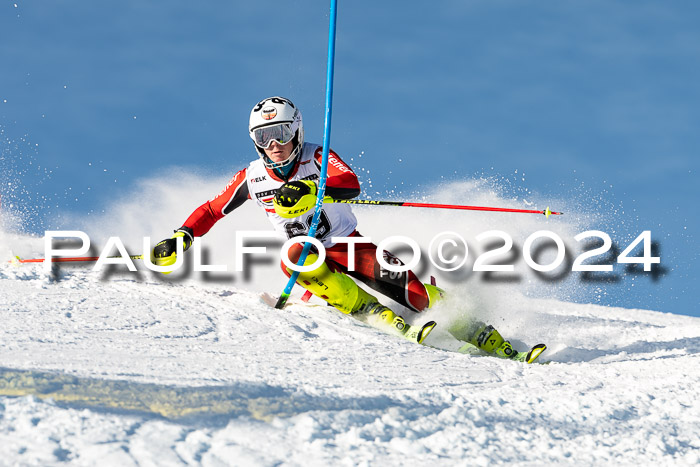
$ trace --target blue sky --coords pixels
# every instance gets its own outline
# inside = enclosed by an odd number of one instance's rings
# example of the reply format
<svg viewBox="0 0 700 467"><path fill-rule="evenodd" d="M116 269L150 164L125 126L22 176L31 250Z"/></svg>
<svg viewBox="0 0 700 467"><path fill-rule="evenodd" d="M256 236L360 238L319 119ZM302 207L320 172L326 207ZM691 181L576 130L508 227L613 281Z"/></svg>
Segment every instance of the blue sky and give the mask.
<svg viewBox="0 0 700 467"><path fill-rule="evenodd" d="M662 263L672 271L659 281L642 283L641 292L624 294L630 306L644 307L651 295L656 309L700 316L698 292L694 292L697 260L697 217L700 102L700 5L696 2L536 1L341 2L339 6L332 146L347 158L363 153L371 163L373 187L382 193L402 183L406 190L437 183L443 178L470 179L483 174L515 181L545 197L571 199L571 206L610 210L614 220L608 223L622 245L648 228L661 245ZM327 2L144 2L140 1L94 2L83 0L28 2L18 0L0 4L0 128L2 132L5 179L22 170L25 190L3 193L4 199L45 198L36 216L48 219L62 211L99 212L115 193L127 191L132 181L174 165L215 173L239 168L254 156L247 133L248 110L262 97L277 94L291 97L303 110L308 140L322 140L328 17Z"/></svg>

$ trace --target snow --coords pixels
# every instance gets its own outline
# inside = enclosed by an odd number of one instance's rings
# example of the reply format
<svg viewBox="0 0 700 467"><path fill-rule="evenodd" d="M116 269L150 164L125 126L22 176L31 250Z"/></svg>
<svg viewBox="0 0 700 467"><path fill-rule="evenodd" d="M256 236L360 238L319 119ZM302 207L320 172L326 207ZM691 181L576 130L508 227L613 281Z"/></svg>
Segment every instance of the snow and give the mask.
<svg viewBox="0 0 700 467"><path fill-rule="evenodd" d="M434 465L487 465L492 463L659 464L694 464L700 461L700 409L697 393L700 344L700 319L648 311L522 298L535 325L499 326L515 342L547 341L549 365L526 365L483 356L469 356L411 343L375 330L326 306L294 304L282 311L269 308L257 293L223 284L191 280L169 284L147 274L104 278L84 267L61 268L59 281L39 265L3 265L0 271L3 349L0 362L0 457L11 464L51 464L67 461L77 464L146 465L404 465L427 462ZM445 316L438 308L420 319Z"/></svg>
<svg viewBox="0 0 700 467"><path fill-rule="evenodd" d="M700 355L700 319L655 311L607 307L570 301L581 292L567 280L547 288L549 299L532 292L545 287L525 273L518 282L485 284L468 275L452 282L439 277L451 296L432 310L415 316L401 310L414 324L434 319L439 324L423 346L383 333L314 300L301 305L297 289L290 306L277 311L262 301L260 292L279 293L285 282L275 259L258 265L248 278L233 275L174 273L168 278L140 267L135 274L122 267L95 273L89 265L69 265L48 273L41 264L9 265L12 252L26 258L42 256L43 239L6 230L0 233L0 464L19 465L347 465L482 465L510 463L521 465L692 465L700 463L700 407L698 392ZM142 191L108 209L110 216L86 226L95 239L119 232L131 232L133 245L140 245L140 236L165 237L192 208L192 199L202 200L217 192L226 180L196 184L197 193L179 194L169 184L145 183ZM545 341L547 365L528 365L489 357L455 353L459 344L446 332L450 324L475 317L492 323L519 349ZM411 234L425 246L437 227L447 223L470 240L493 224L493 216L474 214L465 219L434 211ZM230 265L232 232L246 219L248 229L270 229L260 214L244 206L231 224L213 229L204 239L211 257ZM361 232L379 239L394 233L390 226L408 225L414 213L357 208ZM497 225L515 236L541 228L541 219L505 216ZM563 219L545 225L568 239L581 229ZM471 194L474 204L493 205L503 201ZM154 215L133 220L135 204ZM147 203L167 199L173 205L157 210Z"/></svg>

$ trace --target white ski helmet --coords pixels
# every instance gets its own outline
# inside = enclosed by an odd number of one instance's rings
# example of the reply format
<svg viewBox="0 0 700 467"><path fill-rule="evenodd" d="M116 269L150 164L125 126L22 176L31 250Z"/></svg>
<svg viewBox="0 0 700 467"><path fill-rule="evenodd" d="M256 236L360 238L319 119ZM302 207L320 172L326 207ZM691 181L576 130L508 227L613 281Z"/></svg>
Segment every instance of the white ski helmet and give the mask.
<svg viewBox="0 0 700 467"><path fill-rule="evenodd" d="M256 150L267 168L281 168L292 164L301 152L304 138L304 133L301 113L290 100L279 96L267 98L259 102L251 111L249 122L249 134L255 145ZM292 140L293 146L289 159L279 162L274 162L265 154L264 149L268 147L273 140L281 144L286 144Z"/></svg>

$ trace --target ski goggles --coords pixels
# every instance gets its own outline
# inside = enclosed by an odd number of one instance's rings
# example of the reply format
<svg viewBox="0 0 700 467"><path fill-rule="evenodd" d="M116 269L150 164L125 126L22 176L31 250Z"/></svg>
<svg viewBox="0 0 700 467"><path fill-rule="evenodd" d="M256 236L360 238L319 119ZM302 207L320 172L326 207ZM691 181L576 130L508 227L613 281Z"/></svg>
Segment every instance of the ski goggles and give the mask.
<svg viewBox="0 0 700 467"><path fill-rule="evenodd" d="M260 128L253 130L253 138L256 145L264 149L269 148L270 144L274 141L282 145L289 143L294 138L294 133L289 123L284 123Z"/></svg>

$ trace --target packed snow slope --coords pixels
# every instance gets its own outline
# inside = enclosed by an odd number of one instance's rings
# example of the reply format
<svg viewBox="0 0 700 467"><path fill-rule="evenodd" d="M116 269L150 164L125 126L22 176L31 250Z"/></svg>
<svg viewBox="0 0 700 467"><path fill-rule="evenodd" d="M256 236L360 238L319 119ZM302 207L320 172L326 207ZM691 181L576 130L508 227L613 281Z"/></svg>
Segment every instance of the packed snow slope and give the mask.
<svg viewBox="0 0 700 467"><path fill-rule="evenodd" d="M42 256L43 240L4 229L0 251L0 464L49 465L67 462L82 465L488 465L493 463L599 465L692 465L700 462L700 406L698 391L700 360L700 319L652 311L606 307L569 301L582 298L574 280L545 283L518 267L519 280L485 282L472 275L439 278L450 296L432 310L414 315L395 307L415 324L433 319L439 324L423 346L381 332L314 300L302 305L297 298L283 311L273 309L261 299L261 292L279 293L285 282L275 259L253 263L250 274L174 272L169 278L146 270L140 263L136 273L119 266L96 273L89 265L71 265L48 271L40 264L7 264L13 253L27 258ZM139 236L150 235L156 240L170 235L192 208L166 186L147 186L140 201L170 199L182 212L139 207L150 215L132 219L137 206L125 202L111 207L109 223L103 217L85 225L93 238L127 232L130 251L140 253ZM544 341L549 347L542 357L549 365L527 365L489 357L455 353L460 344L446 331L451 324L477 318L492 323L519 349ZM468 216L468 221L441 213L429 213L409 232L424 246L439 226L448 224L470 239L491 227L506 230L518 241L519 235L542 227L540 218ZM209 263L231 264L230 242L233 229L269 230L263 217L243 209L227 228L217 226L206 239ZM414 214L357 209L361 231L378 239L393 233L390 226L406 225ZM544 227L569 238L580 230L578 224L549 221ZM496 200L488 197L473 204L494 205Z"/></svg>
<svg viewBox="0 0 700 467"><path fill-rule="evenodd" d="M146 465L200 464L205 465L416 465L487 465L492 463L651 464L696 464L700 459L700 404L697 393L700 344L700 319L654 312L520 298L527 320L494 318L496 326L516 344L548 342L547 365L527 365L484 356L468 356L449 351L449 338L436 330L426 343L444 348L416 345L367 326L328 307L295 304L280 312L267 306L256 293L223 284L192 281L168 284L144 275L103 278L88 269L63 269L57 279L37 265L0 267L0 306L3 324L0 328L0 459L9 464L53 464L68 460L77 464ZM443 326L456 315L437 308L419 319L435 319Z"/></svg>

